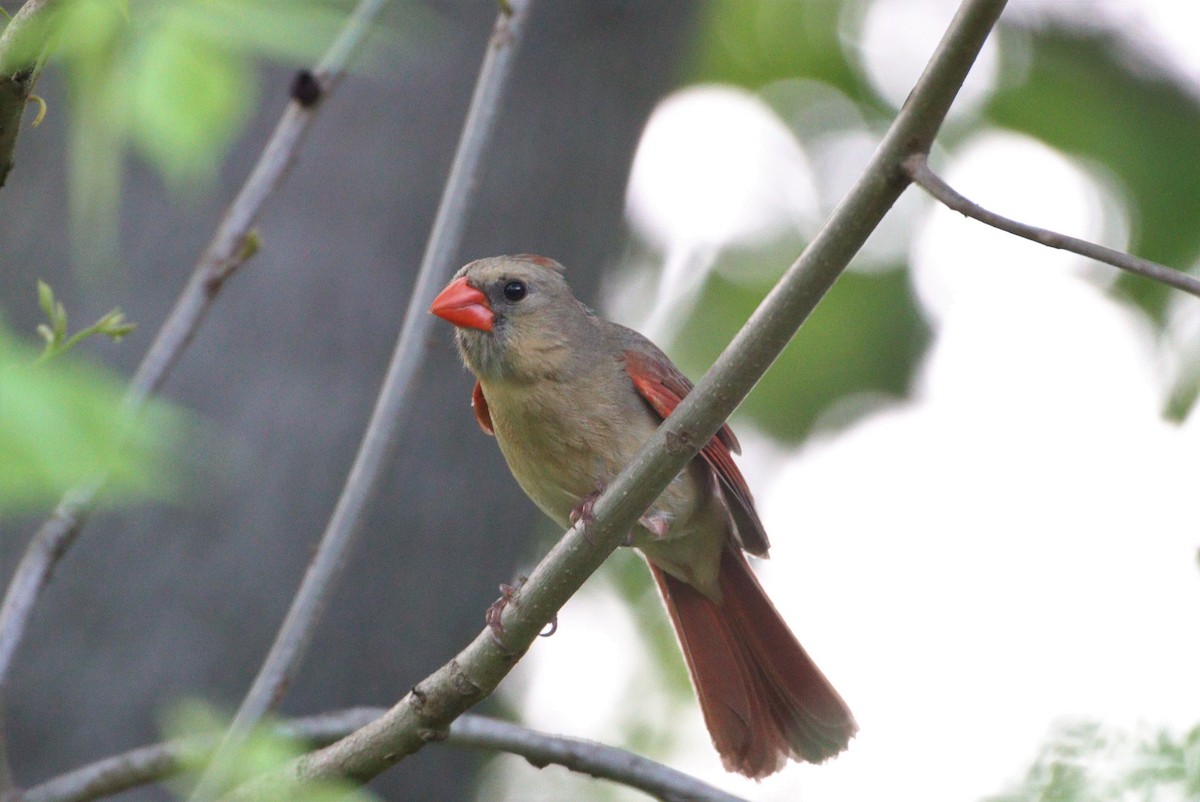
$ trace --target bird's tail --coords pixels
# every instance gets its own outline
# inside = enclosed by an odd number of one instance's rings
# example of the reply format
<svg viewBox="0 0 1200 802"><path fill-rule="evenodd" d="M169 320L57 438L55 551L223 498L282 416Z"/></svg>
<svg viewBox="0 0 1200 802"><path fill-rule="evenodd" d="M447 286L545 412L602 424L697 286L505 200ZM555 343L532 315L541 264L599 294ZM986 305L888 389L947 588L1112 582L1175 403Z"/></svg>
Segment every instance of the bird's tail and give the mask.
<svg viewBox="0 0 1200 802"><path fill-rule="evenodd" d="M727 769L759 780L781 769L789 757L817 764L843 750L858 728L846 704L803 649L763 590L741 550L731 546L723 551L718 582L724 599L718 604L688 584L651 565L679 639L711 738Z"/></svg>

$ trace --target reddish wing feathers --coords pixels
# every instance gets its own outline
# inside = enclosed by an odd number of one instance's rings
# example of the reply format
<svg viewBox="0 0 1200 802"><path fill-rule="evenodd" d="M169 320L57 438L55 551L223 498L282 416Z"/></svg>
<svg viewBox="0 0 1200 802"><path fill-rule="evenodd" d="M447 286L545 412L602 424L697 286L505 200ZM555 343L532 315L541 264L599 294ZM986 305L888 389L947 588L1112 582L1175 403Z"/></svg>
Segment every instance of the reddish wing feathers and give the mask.
<svg viewBox="0 0 1200 802"><path fill-rule="evenodd" d="M734 518L743 548L756 555L765 555L770 546L765 530L755 510L751 493L747 483L733 459L731 452L740 454L740 444L726 423L700 452L706 463L712 468L719 480ZM630 376L638 392L662 418L666 418L692 389L692 383L666 359L633 350L625 350L625 370Z"/></svg>
<svg viewBox="0 0 1200 802"><path fill-rule="evenodd" d="M733 547L723 553L719 579L724 597L720 606L689 585L650 565L680 640L707 726L725 767L758 780L781 769L789 756L818 763L842 751L858 728L847 707L792 634L759 585L743 555Z"/></svg>
<svg viewBox="0 0 1200 802"><path fill-rule="evenodd" d="M490 411L479 381L475 383L472 395L472 404L479 426L486 434L494 436L494 431L490 415Z"/></svg>
<svg viewBox="0 0 1200 802"><path fill-rule="evenodd" d="M664 419L671 413L678 404L693 388L692 382L664 357L657 359L654 355L627 349L624 353L626 370L633 380L639 392ZM724 446L727 452L741 453L740 445L727 423L718 432L716 437Z"/></svg>

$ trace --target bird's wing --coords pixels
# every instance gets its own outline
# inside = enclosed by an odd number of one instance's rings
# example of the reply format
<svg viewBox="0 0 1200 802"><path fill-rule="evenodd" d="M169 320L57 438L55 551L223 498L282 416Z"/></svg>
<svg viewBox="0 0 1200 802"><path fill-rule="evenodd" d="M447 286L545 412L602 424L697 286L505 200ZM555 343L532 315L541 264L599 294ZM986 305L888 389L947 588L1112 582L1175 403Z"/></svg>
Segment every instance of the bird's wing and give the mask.
<svg viewBox="0 0 1200 802"><path fill-rule="evenodd" d="M699 453L717 477L734 519L742 547L754 555L765 555L770 546L764 528L754 507L753 498L747 483L733 459L732 453L740 453L740 444L726 423ZM639 343L624 352L625 369L640 395L661 418L665 419L691 390L693 385L659 350L645 341L645 347Z"/></svg>
<svg viewBox="0 0 1200 802"><path fill-rule="evenodd" d="M482 391L481 384L477 381L475 384L472 395L472 405L478 423L480 427L486 434L494 436L494 430L492 424L489 408L485 397Z"/></svg>

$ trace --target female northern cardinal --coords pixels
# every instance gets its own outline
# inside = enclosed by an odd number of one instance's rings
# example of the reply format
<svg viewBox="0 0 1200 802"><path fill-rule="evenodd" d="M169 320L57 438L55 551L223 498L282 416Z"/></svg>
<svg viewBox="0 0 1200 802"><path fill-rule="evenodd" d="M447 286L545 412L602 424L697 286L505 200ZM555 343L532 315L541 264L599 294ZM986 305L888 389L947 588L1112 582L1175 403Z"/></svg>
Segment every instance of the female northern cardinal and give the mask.
<svg viewBox="0 0 1200 802"><path fill-rule="evenodd" d="M466 265L434 301L429 311L455 325L457 343L465 363L477 379L472 398L480 428L495 436L516 480L537 506L564 528L587 514L599 491L619 472L690 389L692 385L659 348L636 332L598 317L571 295L560 264L543 256L520 255L485 258ZM746 483L730 455L741 449L726 425L666 489L639 522L627 541L644 554L673 620L712 740L727 769L758 779L780 770L788 757L817 763L842 751L858 728L848 708L800 645L759 584L742 551L765 557L769 544Z"/></svg>

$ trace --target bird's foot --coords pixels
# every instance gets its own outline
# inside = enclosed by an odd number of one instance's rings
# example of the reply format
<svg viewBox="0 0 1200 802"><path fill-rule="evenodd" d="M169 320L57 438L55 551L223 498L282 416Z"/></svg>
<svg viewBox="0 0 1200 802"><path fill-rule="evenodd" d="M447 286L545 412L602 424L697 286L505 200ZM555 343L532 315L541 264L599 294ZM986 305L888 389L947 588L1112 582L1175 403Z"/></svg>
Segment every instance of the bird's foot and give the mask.
<svg viewBox="0 0 1200 802"><path fill-rule="evenodd" d="M485 621L491 632L493 641L504 651L509 651L503 640L504 631L501 618L504 609L508 604L518 589L520 582L517 587L507 584L500 584L499 588L501 595L485 612Z"/></svg>
<svg viewBox="0 0 1200 802"><path fill-rule="evenodd" d="M485 621L491 633L492 638L496 645L506 652L512 652L503 640L504 632L502 621L502 615L505 608L510 602L515 603L512 598L526 582L528 577L520 576L516 585L500 584L499 588L501 595L485 612ZM549 623L546 630L538 634L542 637L548 637L554 634L558 625L556 613Z"/></svg>
<svg viewBox="0 0 1200 802"><path fill-rule="evenodd" d="M598 485L594 491L580 501L569 513L569 519L573 525L578 524L582 522L584 528L594 520L594 504L603 492L604 487Z"/></svg>
<svg viewBox="0 0 1200 802"><path fill-rule="evenodd" d="M665 513L651 513L641 517L638 522L643 527L653 535L655 540L665 540L670 527L670 516Z"/></svg>
<svg viewBox="0 0 1200 802"><path fill-rule="evenodd" d="M570 511L569 518L573 525L578 525L582 535L591 543L595 545L587 530L594 519L594 505L604 490L604 486L597 484L596 489L582 500Z"/></svg>

